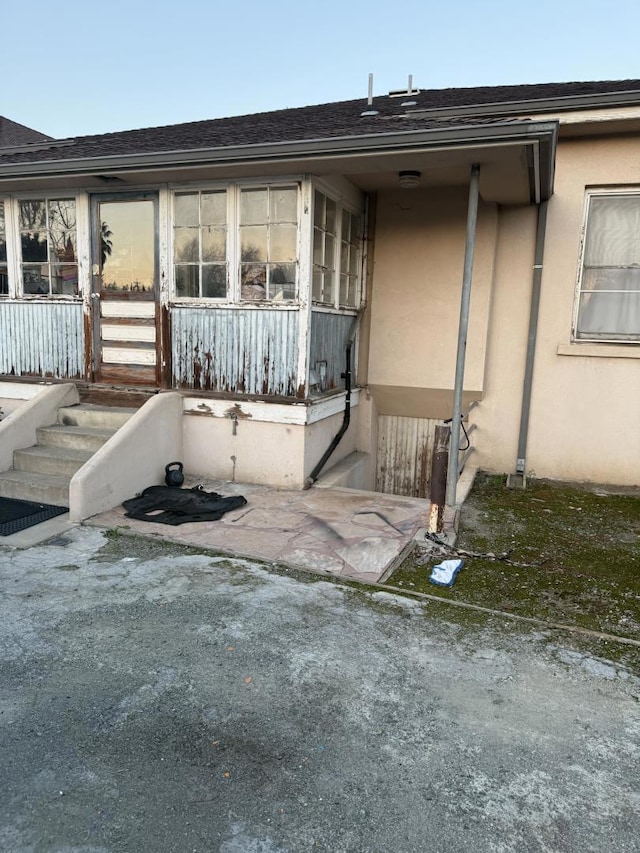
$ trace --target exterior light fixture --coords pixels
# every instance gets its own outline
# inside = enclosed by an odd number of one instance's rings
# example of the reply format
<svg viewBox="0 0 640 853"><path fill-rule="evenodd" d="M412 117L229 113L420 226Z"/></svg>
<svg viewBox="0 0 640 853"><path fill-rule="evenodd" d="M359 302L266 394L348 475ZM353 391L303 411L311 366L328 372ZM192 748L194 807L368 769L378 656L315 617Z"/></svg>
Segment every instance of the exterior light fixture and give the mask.
<svg viewBox="0 0 640 853"><path fill-rule="evenodd" d="M416 170L404 170L398 172L398 181L401 188L415 188L420 185L421 172Z"/></svg>

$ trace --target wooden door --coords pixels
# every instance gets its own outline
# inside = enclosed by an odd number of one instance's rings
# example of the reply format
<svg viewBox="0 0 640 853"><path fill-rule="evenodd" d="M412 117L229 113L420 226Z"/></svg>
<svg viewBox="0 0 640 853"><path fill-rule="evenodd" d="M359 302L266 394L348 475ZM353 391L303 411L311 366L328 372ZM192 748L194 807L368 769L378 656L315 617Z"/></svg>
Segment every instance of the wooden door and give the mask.
<svg viewBox="0 0 640 853"><path fill-rule="evenodd" d="M92 201L93 241L93 373L95 382L134 386L160 385L160 353L158 273L157 224L157 196L148 194L133 196L95 196Z"/></svg>

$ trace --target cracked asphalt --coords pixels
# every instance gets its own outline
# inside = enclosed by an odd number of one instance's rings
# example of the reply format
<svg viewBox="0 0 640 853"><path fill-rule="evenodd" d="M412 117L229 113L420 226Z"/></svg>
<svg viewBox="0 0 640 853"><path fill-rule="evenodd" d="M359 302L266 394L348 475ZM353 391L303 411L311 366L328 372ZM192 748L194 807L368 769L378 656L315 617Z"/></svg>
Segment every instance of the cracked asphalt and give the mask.
<svg viewBox="0 0 640 853"><path fill-rule="evenodd" d="M106 537L101 530L80 527L47 544L22 551L0 547L0 850L10 853L294 853L305 851L412 853L594 851L637 852L640 835L640 680L630 670L574 646L570 637L460 612L434 602L423 603L246 561L221 558L143 539Z"/></svg>

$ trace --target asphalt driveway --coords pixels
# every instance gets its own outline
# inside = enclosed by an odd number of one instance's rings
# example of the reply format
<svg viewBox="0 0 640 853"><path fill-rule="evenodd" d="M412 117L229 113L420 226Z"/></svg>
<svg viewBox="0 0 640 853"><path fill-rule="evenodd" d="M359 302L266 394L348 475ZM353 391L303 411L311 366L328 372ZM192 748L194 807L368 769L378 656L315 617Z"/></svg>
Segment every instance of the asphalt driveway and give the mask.
<svg viewBox="0 0 640 853"><path fill-rule="evenodd" d="M567 644L571 639L469 614L334 582L129 537L108 538L98 529L78 528L49 544L21 551L0 548L0 848L8 853L292 853L301 851L425 853L528 851L636 851L640 830L640 681L629 671Z"/></svg>

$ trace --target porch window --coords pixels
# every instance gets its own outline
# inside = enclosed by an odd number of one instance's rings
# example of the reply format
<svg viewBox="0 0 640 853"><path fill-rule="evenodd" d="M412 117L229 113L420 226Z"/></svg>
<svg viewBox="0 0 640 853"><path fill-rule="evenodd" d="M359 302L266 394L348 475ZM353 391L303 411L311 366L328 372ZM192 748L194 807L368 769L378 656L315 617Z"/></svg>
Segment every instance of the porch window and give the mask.
<svg viewBox="0 0 640 853"><path fill-rule="evenodd" d="M227 192L223 191L179 192L174 196L174 273L175 289L177 297L194 297L216 299L226 299L228 292L227 222Z"/></svg>
<svg viewBox="0 0 640 853"><path fill-rule="evenodd" d="M0 200L0 297L8 296L9 292L8 283L7 254L6 233L4 203Z"/></svg>
<svg viewBox="0 0 640 853"><path fill-rule="evenodd" d="M296 187L269 186L265 187L240 189L240 295L242 300L293 300L297 297L298 255L298 192Z"/></svg>
<svg viewBox="0 0 640 853"><path fill-rule="evenodd" d="M360 300L360 279L361 257L360 217L344 208L320 191L316 190L314 197L313 264L312 298L315 303L331 307L352 308L358 307Z"/></svg>
<svg viewBox="0 0 640 853"><path fill-rule="evenodd" d="M77 238L76 231L76 207L74 199L42 199L20 200L18 205L21 251L21 269L24 295L53 295L78 296Z"/></svg>
<svg viewBox="0 0 640 853"><path fill-rule="evenodd" d="M640 341L640 193L612 194L591 194L588 200L586 227L579 285L575 334L577 340L625 342Z"/></svg>

